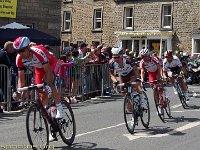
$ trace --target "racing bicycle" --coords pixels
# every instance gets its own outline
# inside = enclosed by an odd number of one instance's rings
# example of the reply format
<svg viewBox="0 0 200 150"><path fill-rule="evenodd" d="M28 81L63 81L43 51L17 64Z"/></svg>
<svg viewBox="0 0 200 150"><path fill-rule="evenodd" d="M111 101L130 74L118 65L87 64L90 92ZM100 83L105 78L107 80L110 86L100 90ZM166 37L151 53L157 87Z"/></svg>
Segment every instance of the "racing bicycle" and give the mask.
<svg viewBox="0 0 200 150"><path fill-rule="evenodd" d="M164 91L163 86L165 86L165 85L161 85L159 81L160 80L154 80L150 82L149 82L153 90L154 100L156 107L157 112L159 117L161 120L161 121L165 123L166 122L165 111L167 115L170 119L172 117L171 115L170 102L169 100L164 93Z"/></svg>
<svg viewBox="0 0 200 150"><path fill-rule="evenodd" d="M55 104L51 104L46 108L44 107L39 99L38 93L41 88L45 89L46 85L44 84L33 84L30 86L24 87L22 88L18 88L18 91L23 91L28 90L33 92L33 101L31 106L29 107L26 118L26 128L28 140L30 144L34 150L41 149L45 150L49 148L49 132L56 141L59 134L64 143L68 145L72 144L75 138L76 132L76 125L74 115L72 109L70 105L67 101L63 100L61 100L62 106L63 104L64 113L64 117L61 119L57 119L52 115L51 111L54 110L53 114L54 112L55 114L56 109ZM48 122L50 126L50 128L48 128Z"/></svg>

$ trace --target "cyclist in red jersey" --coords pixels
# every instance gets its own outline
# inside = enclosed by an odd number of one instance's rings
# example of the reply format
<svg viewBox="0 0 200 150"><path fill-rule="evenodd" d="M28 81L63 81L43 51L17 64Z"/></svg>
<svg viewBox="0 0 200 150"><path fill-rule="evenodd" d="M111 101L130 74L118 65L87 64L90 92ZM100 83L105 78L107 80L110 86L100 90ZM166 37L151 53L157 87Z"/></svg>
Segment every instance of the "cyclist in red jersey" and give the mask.
<svg viewBox="0 0 200 150"><path fill-rule="evenodd" d="M30 41L28 37L19 37L13 42L13 46L15 50L18 54L16 60L16 64L18 68L18 87L20 88L26 86L25 77L25 67L33 66L34 67L35 77L35 84L42 84L43 79L52 90L52 97L55 101L57 108L57 113L56 118L62 118L63 116L63 109L59 95L57 90L54 84L55 75L53 75L57 72L58 68L58 61L56 57L44 47L42 45L34 46L30 46ZM48 104L48 99L47 94L41 91L40 93L40 97L42 102L44 106ZM22 93L22 98L24 94L25 93Z"/></svg>
<svg viewBox="0 0 200 150"><path fill-rule="evenodd" d="M160 79L162 78L161 73L161 69L159 60L155 57L154 56L150 56L150 53L148 49L142 49L140 52L140 54L142 58L141 62L140 60L141 75L141 79L144 83L144 75L145 69L147 70L149 77L149 82L151 82L155 80L159 80L159 82L162 86L163 85L163 81ZM169 95L167 89L164 87L163 86L165 96L167 97L165 98L169 98Z"/></svg>

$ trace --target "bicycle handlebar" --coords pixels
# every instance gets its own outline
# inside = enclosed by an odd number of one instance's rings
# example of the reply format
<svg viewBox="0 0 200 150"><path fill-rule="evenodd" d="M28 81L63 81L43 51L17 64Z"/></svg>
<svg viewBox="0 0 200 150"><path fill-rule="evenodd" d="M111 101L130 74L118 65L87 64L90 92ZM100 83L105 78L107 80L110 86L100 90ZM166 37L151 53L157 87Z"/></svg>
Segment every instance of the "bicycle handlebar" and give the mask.
<svg viewBox="0 0 200 150"><path fill-rule="evenodd" d="M40 88L44 86L44 84L33 84L33 85L20 88L17 88L17 91L22 92L20 91L31 90L35 88Z"/></svg>

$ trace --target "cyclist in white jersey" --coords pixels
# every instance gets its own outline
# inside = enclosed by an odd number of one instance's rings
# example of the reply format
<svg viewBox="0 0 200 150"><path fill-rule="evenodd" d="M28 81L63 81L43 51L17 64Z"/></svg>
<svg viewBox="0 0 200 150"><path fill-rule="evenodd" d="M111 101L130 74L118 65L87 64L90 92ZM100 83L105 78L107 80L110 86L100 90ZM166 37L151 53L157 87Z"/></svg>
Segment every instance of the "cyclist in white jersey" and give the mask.
<svg viewBox="0 0 200 150"><path fill-rule="evenodd" d="M165 58L163 62L163 71L165 76L168 77L169 81L175 86L174 81L173 74L180 74L181 71L186 75L185 69L183 68L182 64L178 58L173 56L173 54L171 50L169 50L165 52ZM182 87L185 94L187 100L189 100L189 98L186 85L184 81L183 82L183 78L181 78L180 81Z"/></svg>
<svg viewBox="0 0 200 150"><path fill-rule="evenodd" d="M131 82L135 82L136 78L139 78L140 76L140 75L139 71L136 65L130 57L123 58L123 49L118 47L113 47L111 51L112 53L112 58L109 63L109 68L111 76L111 79L116 86L119 83L125 83L131 81ZM142 93L141 87L139 82L138 84L134 85L133 86L139 94L141 99L141 106L145 109L147 109L147 103L145 97ZM125 94L124 87L121 87L121 93L124 97ZM117 78L118 76L118 80Z"/></svg>

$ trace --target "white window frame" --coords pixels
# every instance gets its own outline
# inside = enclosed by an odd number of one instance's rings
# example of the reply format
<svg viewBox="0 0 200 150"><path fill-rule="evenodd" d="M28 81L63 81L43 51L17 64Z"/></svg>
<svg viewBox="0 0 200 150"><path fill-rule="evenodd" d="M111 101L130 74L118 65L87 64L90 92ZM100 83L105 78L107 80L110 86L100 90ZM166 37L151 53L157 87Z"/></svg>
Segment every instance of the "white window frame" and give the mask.
<svg viewBox="0 0 200 150"><path fill-rule="evenodd" d="M172 4L170 3L166 3L168 4L162 4L161 7L161 28L164 29L172 29ZM170 25L165 26L165 21L166 19L164 18L167 18L170 17ZM171 7L171 11L170 14L165 14L165 9L169 8L167 7Z"/></svg>
<svg viewBox="0 0 200 150"><path fill-rule="evenodd" d="M64 0L64 4L66 2L73 2L73 0Z"/></svg>
<svg viewBox="0 0 200 150"><path fill-rule="evenodd" d="M192 39L192 55L196 54L200 54L200 50L198 53L195 49L195 40L200 40L200 35L194 35Z"/></svg>
<svg viewBox="0 0 200 150"><path fill-rule="evenodd" d="M71 26L72 26L71 24L72 20L71 22L72 18L71 20L72 16L72 13L69 9L68 11L64 11L63 14L63 31L71 31ZM66 14L69 13L70 14L70 18L68 19L66 19ZM67 30L66 27L66 23L69 23L69 27Z"/></svg>
<svg viewBox="0 0 200 150"><path fill-rule="evenodd" d="M126 6L124 7L123 16L123 29L133 30L133 24L134 16L133 18L134 14L133 12L134 12L133 6ZM130 20L128 19L132 19L132 26L130 27L125 26L127 25L127 19ZM127 14L126 13L128 9L132 9L132 16L127 16Z"/></svg>
<svg viewBox="0 0 200 150"><path fill-rule="evenodd" d="M103 22L102 23L103 19L103 7L97 7L99 8L94 8L93 11L93 30L102 30ZM101 18L97 18L96 16L96 12L99 11L100 9L101 14ZM100 28L98 28L96 27L97 23L100 23Z"/></svg>

